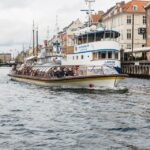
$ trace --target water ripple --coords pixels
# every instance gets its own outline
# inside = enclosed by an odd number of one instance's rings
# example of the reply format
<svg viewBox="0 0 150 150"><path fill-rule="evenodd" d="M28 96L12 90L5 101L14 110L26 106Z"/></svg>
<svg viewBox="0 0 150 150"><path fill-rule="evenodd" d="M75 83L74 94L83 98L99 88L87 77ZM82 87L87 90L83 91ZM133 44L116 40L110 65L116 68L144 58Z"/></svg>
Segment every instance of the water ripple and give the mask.
<svg viewBox="0 0 150 150"><path fill-rule="evenodd" d="M150 109L149 107L150 103L149 99L150 93L150 80L128 78L121 83L120 82L120 87L125 87L125 90L106 90L92 91L80 89L81 90L71 89L59 89L27 84L18 82L10 81L7 75L10 68L0 68L0 143L0 149L5 150L18 150L22 149L31 150L89 150L115 150L113 149L124 150L130 149L137 150L148 150L150 147L149 138L150 140Z"/></svg>

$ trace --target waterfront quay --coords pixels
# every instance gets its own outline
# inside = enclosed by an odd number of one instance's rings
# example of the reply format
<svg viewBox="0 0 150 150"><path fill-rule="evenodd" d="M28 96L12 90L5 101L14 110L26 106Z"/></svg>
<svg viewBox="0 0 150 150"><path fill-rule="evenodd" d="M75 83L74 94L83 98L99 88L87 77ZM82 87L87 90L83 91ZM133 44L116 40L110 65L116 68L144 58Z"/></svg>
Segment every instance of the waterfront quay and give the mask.
<svg viewBox="0 0 150 150"><path fill-rule="evenodd" d="M146 78L150 78L150 61L126 61L121 63L122 68L122 72L125 74L129 74L127 75L134 77Z"/></svg>
<svg viewBox="0 0 150 150"><path fill-rule="evenodd" d="M16 64L16 63L12 61L13 62L8 62L0 63L0 67L2 67L6 66L10 67Z"/></svg>

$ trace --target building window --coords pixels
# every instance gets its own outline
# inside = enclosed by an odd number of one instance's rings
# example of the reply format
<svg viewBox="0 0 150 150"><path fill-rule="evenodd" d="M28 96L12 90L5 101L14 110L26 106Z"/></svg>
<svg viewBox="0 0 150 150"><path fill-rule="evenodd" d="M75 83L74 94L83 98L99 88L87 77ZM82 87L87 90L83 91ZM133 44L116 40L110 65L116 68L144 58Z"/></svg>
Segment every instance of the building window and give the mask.
<svg viewBox="0 0 150 150"><path fill-rule="evenodd" d="M146 33L143 34L143 39L146 39Z"/></svg>
<svg viewBox="0 0 150 150"><path fill-rule="evenodd" d="M74 61L74 57L73 55L73 59Z"/></svg>
<svg viewBox="0 0 150 150"><path fill-rule="evenodd" d="M137 11L138 10L138 6L137 5L133 5L132 8L133 11Z"/></svg>
<svg viewBox="0 0 150 150"><path fill-rule="evenodd" d="M85 58L83 57L85 56L81 55L81 59Z"/></svg>
<svg viewBox="0 0 150 150"><path fill-rule="evenodd" d="M131 49L131 44L127 44L127 49Z"/></svg>
<svg viewBox="0 0 150 150"><path fill-rule="evenodd" d="M131 16L129 14L127 17L127 24L131 24Z"/></svg>
<svg viewBox="0 0 150 150"><path fill-rule="evenodd" d="M127 29L127 39L131 39L131 29Z"/></svg>
<svg viewBox="0 0 150 150"><path fill-rule="evenodd" d="M146 16L143 16L143 24L146 24Z"/></svg>
<svg viewBox="0 0 150 150"><path fill-rule="evenodd" d="M76 56L77 61L78 60L78 56Z"/></svg>

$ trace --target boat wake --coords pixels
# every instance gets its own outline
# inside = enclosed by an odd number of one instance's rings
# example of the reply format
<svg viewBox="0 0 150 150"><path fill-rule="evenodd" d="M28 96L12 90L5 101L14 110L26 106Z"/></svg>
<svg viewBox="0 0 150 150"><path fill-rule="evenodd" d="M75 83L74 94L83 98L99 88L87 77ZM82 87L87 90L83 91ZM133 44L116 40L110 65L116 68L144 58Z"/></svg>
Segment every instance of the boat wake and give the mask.
<svg viewBox="0 0 150 150"><path fill-rule="evenodd" d="M81 94L105 94L103 95L110 94L121 94L128 93L128 88L124 87L119 87L111 89L109 88L94 89L79 88L69 88L55 87L51 88L53 87L48 87L50 90L58 92L57 91L61 92L59 91L64 92L71 92Z"/></svg>

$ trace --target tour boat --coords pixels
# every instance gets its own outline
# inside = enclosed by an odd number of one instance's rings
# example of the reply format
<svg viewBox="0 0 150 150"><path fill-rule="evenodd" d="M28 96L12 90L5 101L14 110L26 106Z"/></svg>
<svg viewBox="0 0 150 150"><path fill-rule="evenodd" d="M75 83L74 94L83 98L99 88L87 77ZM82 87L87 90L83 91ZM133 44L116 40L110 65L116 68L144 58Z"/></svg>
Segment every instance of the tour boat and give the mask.
<svg viewBox="0 0 150 150"><path fill-rule="evenodd" d="M47 86L52 87L66 88L70 88L75 89L75 88L84 89L98 89L109 88L111 89L116 88L120 80L124 79L125 75L121 74L117 74L119 73L113 68L111 68L107 66L64 66L60 65L62 66L35 66L32 68L33 72L37 70L38 70L39 74L37 73L34 74L30 73L30 75L27 73L20 74L18 70L18 73L17 73L13 71L9 74L12 80L35 84ZM54 67L57 72L59 67L68 68L77 68L79 68L75 70L71 69L73 72L73 74L69 75L70 74L66 75L64 74L60 76L54 75L52 76L49 70L53 69ZM41 72L45 74L40 74Z"/></svg>
<svg viewBox="0 0 150 150"><path fill-rule="evenodd" d="M120 33L116 31L112 30L108 30L102 27L98 27L90 25L74 32L74 36L73 40L74 42L72 51L66 54L61 54L61 50L60 45L62 44L58 44L58 39L56 39L56 44L54 44L56 51L56 55L51 56L50 55L47 64L44 60L44 64L37 65L33 65L31 70L28 72L34 72L29 74L23 73L15 73L13 72L8 75L14 80L26 82L49 86L53 87L72 88L87 88L94 89L109 88L113 88L117 87L119 81L124 79L126 75L122 74L121 75L120 58L120 47L117 39L120 35ZM62 68L67 69L72 68L73 74L69 75L64 73L62 77L55 75L50 75L49 70L53 70L53 72L56 72L57 68ZM45 59L37 57L40 61L37 62L41 62ZM55 63L53 62L59 62L59 64ZM48 58L46 55L46 59ZM78 73L76 73L77 71L78 69Z"/></svg>
<svg viewBox="0 0 150 150"><path fill-rule="evenodd" d="M98 29L84 33L83 32L78 35L75 34L74 42L75 41L73 53L70 53L65 56L61 55L59 51L56 55L50 56L50 59L48 59L47 63L43 57L37 59L40 64L32 65L32 70L37 71L44 72L43 76L34 75L18 74L13 73L9 74L12 80L43 85L52 87L71 88L99 89L106 88L117 88L119 81L125 79L126 75L120 73L121 68L120 65L120 49L119 44L116 39L118 38L120 34L117 31L102 29ZM59 67L67 68L71 68L78 67L78 74L69 75L65 75L60 77L55 76L51 77L52 76L45 77L44 74L48 74L49 70L53 68L61 68ZM28 58L26 63L28 64L28 60L31 64L32 60ZM61 58L61 63L55 63L60 61L56 60ZM33 61L35 58L33 56ZM44 63L40 62L44 61ZM85 41L82 40L85 39ZM46 58L47 60L47 55ZM77 70L72 70L75 71Z"/></svg>
<svg viewBox="0 0 150 150"><path fill-rule="evenodd" d="M89 26L88 29L85 28L83 32L83 29L77 33L74 34L74 47L73 52L66 55L62 61L62 65L68 65L66 64L73 65L84 65L103 66L107 65L108 66L113 67L119 70L120 68L121 70L120 61L120 45L117 40L117 39L120 35L120 33L116 31L112 30L107 30L104 28L98 28L94 30L90 30ZM88 30L89 28L89 32Z"/></svg>

